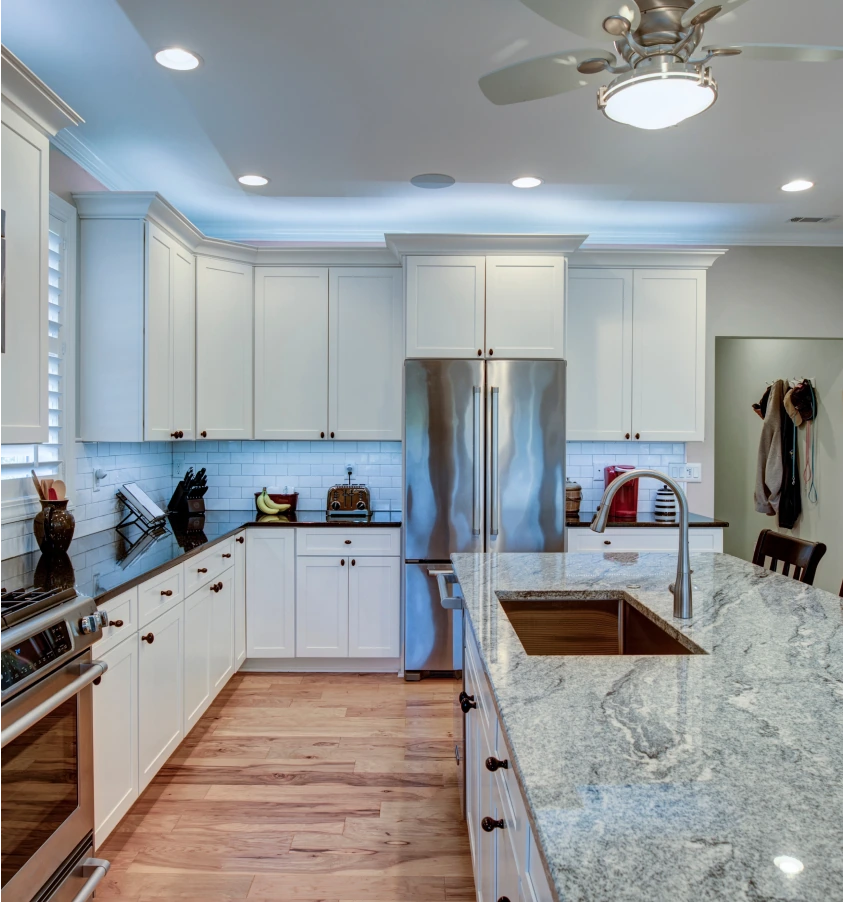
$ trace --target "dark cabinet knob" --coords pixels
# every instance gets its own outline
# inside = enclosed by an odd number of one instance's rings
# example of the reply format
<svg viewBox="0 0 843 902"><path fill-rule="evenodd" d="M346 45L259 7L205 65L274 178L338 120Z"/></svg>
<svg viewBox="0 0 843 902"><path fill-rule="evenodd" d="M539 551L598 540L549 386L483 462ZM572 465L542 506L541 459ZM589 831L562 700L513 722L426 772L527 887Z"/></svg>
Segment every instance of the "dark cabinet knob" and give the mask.
<svg viewBox="0 0 843 902"><path fill-rule="evenodd" d="M231 558L231 553L223 553L222 556L222 558L227 559Z"/></svg>
<svg viewBox="0 0 843 902"><path fill-rule="evenodd" d="M501 769L509 769L508 759L502 760L498 759L493 756L490 757L486 759L485 764L486 769L493 772L500 768Z"/></svg>
<svg viewBox="0 0 843 902"><path fill-rule="evenodd" d="M202 431L199 435L203 438L207 438L207 431Z"/></svg>
<svg viewBox="0 0 843 902"><path fill-rule="evenodd" d="M151 645L154 641L154 635L151 631L148 634L141 636L141 640L147 642Z"/></svg>
<svg viewBox="0 0 843 902"><path fill-rule="evenodd" d="M245 538L241 536L240 536L236 538L236 541L241 544L242 544L245 542Z"/></svg>
<svg viewBox="0 0 843 902"><path fill-rule="evenodd" d="M333 439L334 437L334 431L330 432L330 438Z"/></svg>
<svg viewBox="0 0 843 902"><path fill-rule="evenodd" d="M345 566L345 559L341 559L341 566Z"/></svg>
<svg viewBox="0 0 843 902"><path fill-rule="evenodd" d="M207 573L207 568L203 568L205 567L201 568L197 568L197 572L200 573Z"/></svg>
<svg viewBox="0 0 843 902"><path fill-rule="evenodd" d="M323 432L320 433L320 438L324 439L325 437L325 433Z"/></svg>
<svg viewBox="0 0 843 902"><path fill-rule="evenodd" d="M171 432L171 437L177 439L181 437L181 434L177 431L172 433Z"/></svg>
<svg viewBox="0 0 843 902"><path fill-rule="evenodd" d="M476 709L477 705L474 700L473 696L467 696L466 698L461 700L461 708L464 714L468 714L471 709Z"/></svg>
<svg viewBox="0 0 843 902"><path fill-rule="evenodd" d="M482 349L478 349L477 354L478 356L482 356Z"/></svg>
<svg viewBox="0 0 843 902"><path fill-rule="evenodd" d="M635 439L638 440L640 440L640 433L636 433L635 435Z"/></svg>
<svg viewBox="0 0 843 902"><path fill-rule="evenodd" d="M604 540L604 545L611 545L611 541L609 540Z"/></svg>
<svg viewBox="0 0 843 902"><path fill-rule="evenodd" d="M467 699L474 700L474 696L469 696L465 691L461 691L458 697L460 702L462 702Z"/></svg>
<svg viewBox="0 0 843 902"><path fill-rule="evenodd" d="M210 586L211 591L218 592L223 588L223 584L221 581L217 583Z"/></svg>
<svg viewBox="0 0 843 902"><path fill-rule="evenodd" d="M113 621L109 620L108 625L109 626L111 626L119 628L123 626L125 621L121 620L117 620Z"/></svg>
<svg viewBox="0 0 843 902"><path fill-rule="evenodd" d="M173 591L168 589L166 590L162 590L160 594L161 594L161 596L171 597L173 595Z"/></svg>
<svg viewBox="0 0 843 902"><path fill-rule="evenodd" d="M352 559L351 561L351 565L354 566L356 565L356 560Z"/></svg>
<svg viewBox="0 0 843 902"><path fill-rule="evenodd" d="M630 438L630 433L627 432L625 435L625 439L629 440Z"/></svg>
<svg viewBox="0 0 843 902"><path fill-rule="evenodd" d="M505 896L501 896L497 901L498 902L510 902L509 898Z"/></svg>
<svg viewBox="0 0 843 902"><path fill-rule="evenodd" d="M487 816L482 819L481 826L484 831L490 833L497 829L505 829L505 823L503 819L497 820Z"/></svg>

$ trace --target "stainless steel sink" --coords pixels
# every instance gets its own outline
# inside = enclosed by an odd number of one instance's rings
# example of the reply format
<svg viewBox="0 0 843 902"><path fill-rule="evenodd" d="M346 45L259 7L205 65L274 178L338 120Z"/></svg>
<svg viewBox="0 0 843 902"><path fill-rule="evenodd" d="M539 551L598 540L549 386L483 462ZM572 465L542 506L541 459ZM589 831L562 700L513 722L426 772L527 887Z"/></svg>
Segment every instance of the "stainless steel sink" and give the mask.
<svg viewBox="0 0 843 902"><path fill-rule="evenodd" d="M622 593L587 596L581 594L571 597L561 593L544 595L513 593L498 593L498 598L511 624L528 655L686 655L707 653L686 638L676 638L637 609Z"/></svg>

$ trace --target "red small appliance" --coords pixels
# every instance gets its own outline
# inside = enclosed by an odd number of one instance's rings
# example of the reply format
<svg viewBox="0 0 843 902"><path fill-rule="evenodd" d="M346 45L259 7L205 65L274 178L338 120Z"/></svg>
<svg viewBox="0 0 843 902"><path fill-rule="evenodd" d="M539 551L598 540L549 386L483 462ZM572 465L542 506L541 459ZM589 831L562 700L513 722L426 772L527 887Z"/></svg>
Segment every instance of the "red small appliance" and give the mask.
<svg viewBox="0 0 843 902"><path fill-rule="evenodd" d="M620 488L614 498L611 505L609 515L609 520L633 520L637 518L638 502L638 491L639 479L633 479ZM606 487L623 473L637 468L630 465L613 465L604 468L604 478Z"/></svg>

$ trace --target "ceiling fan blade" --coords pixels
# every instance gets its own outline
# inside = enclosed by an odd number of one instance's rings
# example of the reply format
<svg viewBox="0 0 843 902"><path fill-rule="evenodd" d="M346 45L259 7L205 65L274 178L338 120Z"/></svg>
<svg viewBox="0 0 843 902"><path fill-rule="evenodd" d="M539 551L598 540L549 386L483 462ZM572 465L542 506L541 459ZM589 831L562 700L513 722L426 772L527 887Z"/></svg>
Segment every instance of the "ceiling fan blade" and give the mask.
<svg viewBox="0 0 843 902"><path fill-rule="evenodd" d="M482 77L478 82L486 98L496 105L506 105L549 97L605 81L603 73L588 75L578 72L577 65L585 60L601 59L612 65L617 61L614 53L601 49L581 49L572 51L565 51L535 58L499 69Z"/></svg>
<svg viewBox="0 0 843 902"><path fill-rule="evenodd" d="M610 40L603 28L603 21L610 16L622 16L630 21L633 31L639 26L641 15L635 0L520 0L523 4L550 22L575 34L594 40Z"/></svg>
<svg viewBox="0 0 843 902"><path fill-rule="evenodd" d="M707 22L719 16L732 11L749 0L698 0L681 16L681 25L688 28L697 18L702 17L701 22Z"/></svg>
<svg viewBox="0 0 843 902"><path fill-rule="evenodd" d="M836 60L843 59L843 47L804 45L774 44L762 44L737 44L714 48L703 48L704 52L714 49L723 50L740 50L740 58L755 61L788 61L811 62L831 62Z"/></svg>

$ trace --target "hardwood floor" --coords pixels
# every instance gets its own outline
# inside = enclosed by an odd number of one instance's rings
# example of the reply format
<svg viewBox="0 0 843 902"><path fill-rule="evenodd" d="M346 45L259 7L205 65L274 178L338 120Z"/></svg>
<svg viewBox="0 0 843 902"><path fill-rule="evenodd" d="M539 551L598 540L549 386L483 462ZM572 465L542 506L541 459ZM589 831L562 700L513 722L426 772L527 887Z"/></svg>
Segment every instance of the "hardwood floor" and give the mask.
<svg viewBox="0 0 843 902"><path fill-rule="evenodd" d="M392 675L314 674L246 674L236 675L97 853L113 863L97 895L96 900L165 900L287 902L466 902L475 898L466 825L461 819L453 747L452 701L458 685L449 679L406 683Z"/></svg>

